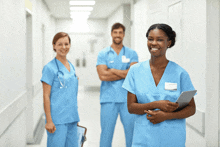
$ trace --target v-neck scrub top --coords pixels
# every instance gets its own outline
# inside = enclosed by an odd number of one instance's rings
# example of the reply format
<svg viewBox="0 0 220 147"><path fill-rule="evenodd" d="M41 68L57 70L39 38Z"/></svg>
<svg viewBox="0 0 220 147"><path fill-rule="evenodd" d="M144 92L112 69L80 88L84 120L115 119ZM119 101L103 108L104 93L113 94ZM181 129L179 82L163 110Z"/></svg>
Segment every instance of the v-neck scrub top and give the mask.
<svg viewBox="0 0 220 147"><path fill-rule="evenodd" d="M136 64L131 67L123 84L123 88L132 93L136 95L137 99L137 102L142 104L160 100L168 100L174 103L178 99L179 95L184 91L194 90L194 87L187 72L181 67L175 63L171 61L169 61L162 76L160 81L156 87L156 85L151 71L150 66L149 60ZM186 133L186 128L185 119L178 119L166 120L160 123L154 125L146 118L146 114L141 115L136 115L133 140L132 147L147 147L145 146L154 147L185 147ZM177 83L177 90L165 90L165 82L172 83Z"/></svg>
<svg viewBox="0 0 220 147"><path fill-rule="evenodd" d="M62 74L59 74L60 81L59 80L57 75L58 71L58 70L55 59L51 61L43 67L41 82L44 82L50 85L51 87L50 100L50 104L52 120L54 124L63 124L67 123L78 122L79 120L78 109L77 102L78 84L78 80L75 73L75 69L73 65L69 62L70 67L70 71L68 71L66 67L58 60L57 61L58 67L59 65L59 70L63 72L64 74L64 79ZM60 80L64 85L64 80L65 78L65 87L61 88L62 86Z"/></svg>
<svg viewBox="0 0 220 147"><path fill-rule="evenodd" d="M112 68L120 70L126 70L130 67L130 63L134 62L138 62L138 58L137 53L133 50L127 47L123 46L123 47L120 52L119 55L109 46L99 52L96 66L101 65L105 65L110 69ZM127 91L121 87L124 81L124 79L120 79L122 80L110 81L102 81L100 91L100 103L111 102L127 102Z"/></svg>

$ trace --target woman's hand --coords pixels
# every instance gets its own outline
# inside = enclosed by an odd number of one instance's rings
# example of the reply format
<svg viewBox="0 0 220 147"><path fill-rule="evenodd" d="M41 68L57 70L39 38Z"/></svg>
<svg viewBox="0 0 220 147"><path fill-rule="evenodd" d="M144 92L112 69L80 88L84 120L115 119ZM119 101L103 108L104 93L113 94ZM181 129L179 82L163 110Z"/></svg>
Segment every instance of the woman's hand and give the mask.
<svg viewBox="0 0 220 147"><path fill-rule="evenodd" d="M45 126L46 130L50 133L54 133L56 130L56 128L53 122L47 122Z"/></svg>
<svg viewBox="0 0 220 147"><path fill-rule="evenodd" d="M172 112L176 110L179 106L179 104L177 103L171 102L168 100L160 100L159 102L158 100L159 107L158 108L163 111L166 112Z"/></svg>
<svg viewBox="0 0 220 147"><path fill-rule="evenodd" d="M148 110L149 111L145 110L143 111L148 114L146 115L148 116L146 116L149 121L154 124L156 124L164 121L168 119L167 118L166 112L165 112L158 110L154 111Z"/></svg>

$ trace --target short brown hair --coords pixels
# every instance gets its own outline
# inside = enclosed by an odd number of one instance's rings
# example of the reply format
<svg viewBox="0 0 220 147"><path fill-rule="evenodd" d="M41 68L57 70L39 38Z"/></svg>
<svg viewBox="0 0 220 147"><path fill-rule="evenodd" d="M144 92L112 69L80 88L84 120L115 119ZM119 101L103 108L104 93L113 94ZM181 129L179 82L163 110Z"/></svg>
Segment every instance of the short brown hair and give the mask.
<svg viewBox="0 0 220 147"><path fill-rule="evenodd" d="M69 38L69 42L71 45L71 40L68 34L64 32L58 32L54 37L52 43L52 45L55 45L58 39L59 40L60 38L67 37ZM53 48L53 49L55 52L57 51Z"/></svg>
<svg viewBox="0 0 220 147"><path fill-rule="evenodd" d="M111 32L115 29L117 29L122 28L124 33L125 31L125 26L123 24L119 23L114 23L116 24L113 24L111 31Z"/></svg>

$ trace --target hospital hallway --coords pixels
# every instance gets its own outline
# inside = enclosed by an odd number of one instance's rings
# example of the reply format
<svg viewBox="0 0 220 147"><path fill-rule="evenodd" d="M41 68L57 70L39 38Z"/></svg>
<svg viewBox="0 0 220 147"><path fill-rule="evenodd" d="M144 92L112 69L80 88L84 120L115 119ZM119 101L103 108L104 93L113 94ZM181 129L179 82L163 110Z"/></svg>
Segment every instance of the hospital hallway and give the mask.
<svg viewBox="0 0 220 147"><path fill-rule="evenodd" d="M87 136L87 141L85 142L83 147L99 147L100 131L101 133L100 124L100 112L99 93L99 89L97 88L85 88L81 87L79 88L78 99L78 104L80 120L79 125L81 125L87 127L87 133L86 138ZM186 128L186 135L187 133L186 142L186 147L205 147L205 141L196 133L188 126ZM113 139L112 147L125 147L125 140L123 127L120 120L120 117L118 117ZM39 144L31 145L27 145L27 147L46 147L47 135L45 129L43 135L41 142Z"/></svg>
<svg viewBox="0 0 220 147"><path fill-rule="evenodd" d="M100 59L102 53L105 57L102 64L113 63L114 67L107 67L118 69L114 66L128 66L133 62L135 53L135 61L142 62L151 59L151 55L149 41L146 36L148 28L154 24L167 24L172 27L172 35L176 34L175 46L163 46L166 51L166 58L182 67L188 74L192 84L197 91L197 95L193 96L196 106L196 112L193 116L186 118L186 147L220 147L220 0L0 0L0 85L0 147L46 147L47 136L45 129L45 123L42 82L43 68L51 61L55 58L58 52L54 52L54 47L52 42L55 35L60 32L64 32L68 34L71 39L69 51L66 56L69 61L74 66L76 75L79 79L78 106L80 121L80 125L87 127L87 140L84 147L98 147L99 143L101 130L100 123L100 102L99 91L101 84L97 71L96 65L99 64L98 55ZM111 52L100 53L105 48L109 49L115 38L120 40L120 37L113 37L112 26L116 23L124 24L125 30L121 38L124 50L123 55L117 56L120 60L114 61L115 57L108 53ZM118 117L113 139L113 147L125 147L124 129L119 117ZM176 92L170 92L177 98L184 89L182 85L175 88ZM182 83L188 80L179 80L172 78L172 80L177 80L173 84ZM118 100L124 96L112 97L109 100L113 97ZM169 73L170 76L174 73L172 68ZM107 95L113 94L109 88ZM59 83L54 77L54 83L59 84ZM166 89L165 83L163 88L161 84L162 90ZM70 83L76 86L75 82L68 82ZM144 93L150 91L143 89ZM158 42L158 48L160 51L160 46ZM190 87L188 83L184 86ZM66 80L76 80L76 78L71 79ZM58 84L54 87L59 88ZM125 48L131 48L127 51ZM53 76L46 76L50 78Z"/></svg>

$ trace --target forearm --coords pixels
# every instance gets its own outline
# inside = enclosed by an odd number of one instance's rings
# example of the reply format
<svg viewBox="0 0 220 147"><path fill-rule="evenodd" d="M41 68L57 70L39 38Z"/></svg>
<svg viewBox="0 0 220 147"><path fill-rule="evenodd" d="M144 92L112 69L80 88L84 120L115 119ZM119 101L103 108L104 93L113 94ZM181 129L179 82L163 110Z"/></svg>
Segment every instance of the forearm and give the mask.
<svg viewBox="0 0 220 147"><path fill-rule="evenodd" d="M189 105L187 106L181 110L180 111L172 112L167 113L167 119L181 119L189 117L193 115L194 115L196 110L194 106Z"/></svg>
<svg viewBox="0 0 220 147"><path fill-rule="evenodd" d="M52 122L51 112L50 105L50 98L48 96L44 96L44 108L47 122Z"/></svg>
<svg viewBox="0 0 220 147"><path fill-rule="evenodd" d="M125 70L111 69L109 70L113 71L111 72L118 76L124 79L125 79L129 70L130 69Z"/></svg>
<svg viewBox="0 0 220 147"><path fill-rule="evenodd" d="M100 80L105 81L112 81L121 80L122 78L116 75L110 75L106 76L100 76Z"/></svg>
<svg viewBox="0 0 220 147"><path fill-rule="evenodd" d="M159 106L158 101L156 101L152 102L143 104L137 103L128 104L128 109L129 113L134 114L145 114L144 110L150 110L157 109Z"/></svg>
<svg viewBox="0 0 220 147"><path fill-rule="evenodd" d="M103 81L114 81L122 79L121 77L113 73L111 69L106 69L106 70L101 72L99 75L100 80Z"/></svg>

